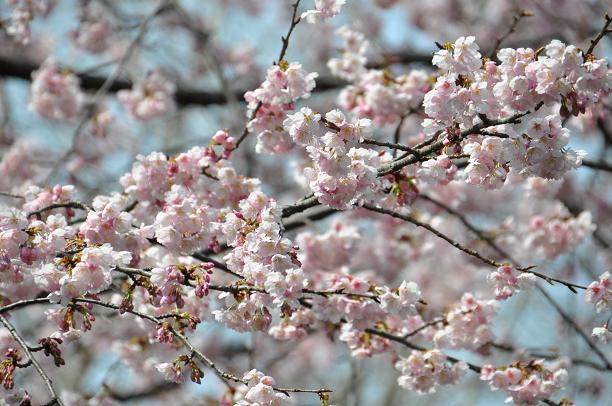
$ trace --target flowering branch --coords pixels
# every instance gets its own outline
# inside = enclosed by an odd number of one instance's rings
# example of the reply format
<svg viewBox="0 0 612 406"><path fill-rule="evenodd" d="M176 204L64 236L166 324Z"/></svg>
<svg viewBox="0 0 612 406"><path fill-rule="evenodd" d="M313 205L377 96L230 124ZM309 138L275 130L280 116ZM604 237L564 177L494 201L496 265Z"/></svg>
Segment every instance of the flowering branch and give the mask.
<svg viewBox="0 0 612 406"><path fill-rule="evenodd" d="M612 18L607 14L603 17L605 18L605 22L603 27L596 37L590 41L590 45L584 55L592 55L596 46L600 42L603 37L612 32L610 26L612 23Z"/></svg>
<svg viewBox="0 0 612 406"><path fill-rule="evenodd" d="M181 342L190 352L194 356L204 363L209 368L223 381L227 383L231 381L236 383L249 384L246 380L221 370L216 364L201 352L195 348L184 334L170 326L168 328L172 334L176 336ZM275 391L286 394L293 393L305 393L322 394L332 392L330 389L306 389L292 388L272 387ZM73 300L76 302L88 303L116 310L123 310L120 306L93 299L83 298L78 298ZM155 317L138 311L128 309L126 312L159 325L163 322L159 317Z"/></svg>
<svg viewBox="0 0 612 406"><path fill-rule="evenodd" d="M4 315L0 314L0 321L10 333L16 341L17 341L28 358L28 364L30 361L43 380L52 398L48 404L52 405L56 404L60 406L64 406L64 404L58 396L52 384L52 381L35 358L30 350L30 348L22 337L15 328Z"/></svg>
<svg viewBox="0 0 612 406"><path fill-rule="evenodd" d="M426 195L420 195L419 197L436 205L457 218L471 231L479 238L484 241L503 256L509 259L511 258L507 253L498 246L492 238L488 236L481 230L476 227L467 220L464 215L445 204ZM577 293L576 289L587 290L586 286L576 284L551 277L531 270L532 266L525 268L515 268L521 272L528 272L542 279L551 284L555 282L559 283L565 286L574 293Z"/></svg>
<svg viewBox="0 0 612 406"><path fill-rule="evenodd" d="M299 6L301 0L297 0L292 6L293 12L292 10L291 22L290 26L286 35L281 37L282 45L278 60L273 65L277 65L282 62L286 52L288 48L290 38L295 28L301 19L297 14L297 10ZM235 148L238 148L241 143L245 140L249 133L248 123L252 121L256 116L262 105L260 101L252 111L247 121L247 124L244 129L241 135L237 140Z"/></svg>

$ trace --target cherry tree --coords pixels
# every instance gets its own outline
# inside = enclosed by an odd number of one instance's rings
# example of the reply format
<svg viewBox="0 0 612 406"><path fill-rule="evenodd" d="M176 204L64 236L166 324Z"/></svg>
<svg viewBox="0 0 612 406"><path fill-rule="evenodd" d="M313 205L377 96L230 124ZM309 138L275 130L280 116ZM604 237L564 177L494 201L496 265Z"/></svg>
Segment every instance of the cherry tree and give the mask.
<svg viewBox="0 0 612 406"><path fill-rule="evenodd" d="M612 395L612 344L611 219L612 76L607 59L612 21L609 0L536 1L532 0L410 2L394 0L210 1L8 0L0 6L0 356L1 405L107 405L132 404L256 405L459 404L604 404Z"/></svg>

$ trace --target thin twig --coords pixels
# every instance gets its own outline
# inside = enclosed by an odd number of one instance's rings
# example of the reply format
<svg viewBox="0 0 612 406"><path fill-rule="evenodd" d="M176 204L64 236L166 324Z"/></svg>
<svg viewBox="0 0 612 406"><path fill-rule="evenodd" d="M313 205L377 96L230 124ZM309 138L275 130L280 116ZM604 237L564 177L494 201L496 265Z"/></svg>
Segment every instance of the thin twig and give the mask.
<svg viewBox="0 0 612 406"><path fill-rule="evenodd" d="M301 0L297 0L292 6L293 9L291 19L291 23L288 31L286 35L281 37L282 45L278 60L273 64L277 65L281 63L285 56L286 52L288 48L290 37L298 23L301 21L301 17L296 17L298 8ZM261 107L263 103L259 102L248 118L247 123L244 128L241 134L236 143L235 149L237 149L240 145L246 138L249 134L250 131L248 126L251 121L255 118Z"/></svg>
<svg viewBox="0 0 612 406"><path fill-rule="evenodd" d="M464 224L464 226L474 233L479 238L484 241L495 250L503 256L510 259L510 256L502 249L497 245L493 239L489 237L481 230L469 222L465 216L456 210L441 202L426 195L420 195L419 197L436 205L457 218ZM577 293L576 289L587 290L586 286L581 285L569 282L548 276L532 270L531 267L522 268L518 266L517 271L530 273L542 279L551 284L555 282L559 283L565 286L574 293Z"/></svg>
<svg viewBox="0 0 612 406"><path fill-rule="evenodd" d="M584 54L585 56L592 55L594 50L597 45L605 35L609 34L612 30L609 28L612 23L612 18L606 13L604 17L605 21L604 26L595 38L591 40L590 46Z"/></svg>
<svg viewBox="0 0 612 406"><path fill-rule="evenodd" d="M23 337L19 334L15 328L4 315L0 314L0 321L20 345L27 356L36 370L43 380L52 398L48 404L52 405L56 404L60 406L64 406L64 404L59 397L56 392L49 377L35 358L29 348Z"/></svg>
<svg viewBox="0 0 612 406"><path fill-rule="evenodd" d="M493 58L503 42L513 33L514 33L519 22L522 18L527 17L533 16L533 13L526 11L522 11L518 14L513 16L511 24L507 32L503 35L497 38L496 42L488 56L489 59Z"/></svg>

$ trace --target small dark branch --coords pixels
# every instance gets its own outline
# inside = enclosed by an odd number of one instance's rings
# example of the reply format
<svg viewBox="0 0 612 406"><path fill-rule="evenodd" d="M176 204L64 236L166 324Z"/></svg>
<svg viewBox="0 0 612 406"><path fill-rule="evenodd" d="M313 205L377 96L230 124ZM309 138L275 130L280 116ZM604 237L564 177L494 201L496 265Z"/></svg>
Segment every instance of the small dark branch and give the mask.
<svg viewBox="0 0 612 406"><path fill-rule="evenodd" d="M478 252L468 248L439 231L428 224L420 221L411 216L406 215L382 208L377 207L369 204L364 204L362 207L368 210L391 216L411 223L415 225L426 229L438 237L446 241L453 246L463 252L478 259L484 263L494 267L501 267L503 264L489 258L485 257Z"/></svg>
<svg viewBox="0 0 612 406"><path fill-rule="evenodd" d="M427 351L427 349L416 345L408 341L402 337L396 336L392 334L376 329L366 329L365 332L371 334L379 336L401 344L411 349L419 351ZM481 367L477 365L464 361L467 365L469 369L477 373L481 373ZM447 358L450 362L455 363L462 362L458 359L449 355L445 354Z"/></svg>
<svg viewBox="0 0 612 406"><path fill-rule="evenodd" d="M493 137L502 138L509 138L509 135L504 133L492 132L482 130L478 132L481 135Z"/></svg>
<svg viewBox="0 0 612 406"><path fill-rule="evenodd" d="M286 218L292 215L297 213L302 212L310 208L315 207L319 205L318 198L313 195L299 201L289 206L284 207L282 210L282 218Z"/></svg>
<svg viewBox="0 0 612 406"><path fill-rule="evenodd" d="M284 57L288 48L290 38L295 28L300 21L300 17L297 17L297 10L299 6L301 0L297 0L292 6L293 10L291 19L291 23L288 31L285 36L281 37L282 45L278 60L274 64L280 64ZM244 128L241 134L236 143L235 150L239 147L249 134L250 130L249 131L248 125L257 115L263 103L259 102L248 118L247 123Z"/></svg>
<svg viewBox="0 0 612 406"><path fill-rule="evenodd" d="M112 399L123 402L131 401L140 400L163 394L165 394L170 391L180 388L180 385L173 382L163 382L149 389L139 392L128 393L126 394L121 393L117 393L113 391L107 386L105 386L105 390L109 395Z"/></svg>
<svg viewBox="0 0 612 406"><path fill-rule="evenodd" d="M501 45L510 35L514 33L519 22L522 18L527 17L533 16L533 13L526 11L522 11L518 14L513 16L511 24L507 32L503 35L497 38L496 42L488 56L489 60L493 58L499 49Z"/></svg>
<svg viewBox="0 0 612 406"><path fill-rule="evenodd" d="M420 195L419 197L436 205L455 217L461 221L464 226L475 234L479 238L487 243L492 248L504 257L512 260L510 255L498 245L493 239L489 237L482 231L469 222L465 216L461 213L442 202L425 195ZM577 293L577 289L587 290L586 286L581 285L554 278L532 270L533 267L519 267L515 264L514 264L517 271L530 273L544 280L549 284L553 284L554 282L562 284L574 293Z"/></svg>
<svg viewBox="0 0 612 406"><path fill-rule="evenodd" d="M44 207L34 212L28 213L28 217L33 216L37 216L37 217L41 215L45 212L51 210L61 208L65 208L78 209L88 211L93 211L93 209L86 204L82 202L74 201L62 203L55 203Z"/></svg>
<svg viewBox="0 0 612 406"><path fill-rule="evenodd" d="M191 256L201 261L213 263L215 267L216 268L224 272L232 275L242 279L243 277L239 274L231 270L223 263L215 259L208 256L203 255L197 252L191 255Z"/></svg>
<svg viewBox="0 0 612 406"><path fill-rule="evenodd" d="M276 64L278 64L284 59L286 52L288 48L290 37L294 30L297 25L301 21L301 17L297 16L297 11L301 0L297 0L292 6L293 9L291 19L291 23L289 29L287 33L284 37L281 37L282 43L282 47Z"/></svg>
<svg viewBox="0 0 612 406"><path fill-rule="evenodd" d="M420 156L408 155L404 155L385 166L381 167L378 171L378 176L384 176L395 172L406 166L413 164L419 161L420 157L429 155L430 154L441 150L446 146L443 141L436 141L419 150L418 149ZM481 117L482 122L462 131L459 137L459 141L471 134L477 134L481 131L489 127L506 124L513 124L520 123L521 118L531 113L529 109L528 111L514 115L506 119L496 120L491 120L485 117ZM541 101L534 109L535 112L545 104Z"/></svg>
<svg viewBox="0 0 612 406"><path fill-rule="evenodd" d="M325 297L332 295L346 296L350 298L358 298L369 299L374 301L380 304L380 300L378 296L374 294L361 294L357 293L345 292L343 289L326 291L320 291L309 289L304 289L301 291L308 294L312 294Z"/></svg>
<svg viewBox="0 0 612 406"><path fill-rule="evenodd" d="M490 343L489 346L496 349L507 352L511 352L515 353L525 351L529 354L530 357L547 359L552 360L560 358L560 355L553 352L546 353L544 352L533 350L516 348L511 345L506 344L494 343ZM612 370L595 362L587 360L582 359L578 359L572 358L571 363L572 365L588 367L599 371L606 372L612 371Z"/></svg>
<svg viewBox="0 0 612 406"><path fill-rule="evenodd" d="M600 358L605 364L608 369L611 365L603 353L591 339L578 325L560 306L544 289L541 285L536 283L536 287L545 298L556 310L560 315L581 337L587 344ZM536 273L530 270L530 267L523 267L508 254L490 239L482 239L492 248L496 250L501 255L509 259L515 266L519 267L517 270L528 271L552 284L552 281L558 282L563 284L575 293L574 287L585 288L578 285L572 284Z"/></svg>
<svg viewBox="0 0 612 406"><path fill-rule="evenodd" d="M441 317L430 321L423 325L408 333L403 336L403 339L407 339L430 327L436 326L437 324L446 322L446 318L445 317Z"/></svg>
<svg viewBox="0 0 612 406"><path fill-rule="evenodd" d="M400 144L401 134L402 127L404 123L406 118L410 115L416 111L413 110L409 110L406 114L402 115L398 124L394 132L393 141L394 144ZM398 149L394 149L392 154L393 158L396 158ZM417 151L413 150L411 151L407 151L413 153Z"/></svg>
<svg viewBox="0 0 612 406"><path fill-rule="evenodd" d="M256 116L260 109L263 103L259 102L248 118L247 123L244 128L241 134L236 143L235 149L237 149L240 145L246 138L249 135L250 131L248 125Z"/></svg>
<svg viewBox="0 0 612 406"><path fill-rule="evenodd" d="M305 226L312 222L326 218L340 211L330 208L313 214L302 219L292 221L288 222L284 225L284 230L289 231Z"/></svg>
<svg viewBox="0 0 612 406"><path fill-rule="evenodd" d="M582 159L582 165L583 167L587 167L595 170L599 170L607 172L612 172L612 165L605 162L600 162L596 161L586 160Z"/></svg>
<svg viewBox="0 0 612 406"><path fill-rule="evenodd" d="M612 32L612 29L609 28L612 23L612 18L606 12L604 26L594 39L591 40L590 45L586 52L584 53L585 57L593 54L595 48L604 36Z"/></svg>
<svg viewBox="0 0 612 406"><path fill-rule="evenodd" d="M15 328L4 315L0 314L0 321L19 344L29 360L43 380L52 399L49 403L52 404L56 404L60 406L65 406L57 394L52 384L51 380L39 363L34 357L23 337L19 334Z"/></svg>
<svg viewBox="0 0 612 406"><path fill-rule="evenodd" d="M0 307L0 315L12 310L36 304L45 304L50 303L49 298L44 297L42 298L28 299L15 302L8 304L4 306Z"/></svg>
<svg viewBox="0 0 612 406"><path fill-rule="evenodd" d="M416 156L419 156L419 152L412 148L407 146L396 143L385 142L367 138L362 141L363 145L364 144L374 145L387 147L396 150L400 150L408 152Z"/></svg>
<svg viewBox="0 0 612 406"><path fill-rule="evenodd" d="M225 265L218 261L205 255L201 252L196 252L190 255L190 256L201 261L206 262L212 262L218 269L233 275L240 278L244 278L242 276L230 270ZM151 244L156 245L163 247L167 249L166 247L154 238L148 239Z"/></svg>
<svg viewBox="0 0 612 406"><path fill-rule="evenodd" d="M205 355L194 347L193 345L183 333L171 327L172 332L189 351L193 357L199 359L221 379L225 383L230 387L230 382L234 382L238 383L247 384L245 380L222 370L210 359ZM287 394L291 392L296 393L308 393L319 394L331 392L329 389L308 389L286 388L272 387L275 391ZM103 302L98 300L83 298L78 298L73 301L88 303L116 310L121 310L121 307L110 303ZM126 312L147 320L159 325L162 321L159 317L155 317L144 313L133 310L126 310Z"/></svg>
<svg viewBox="0 0 612 406"><path fill-rule="evenodd" d="M608 129L604 120L601 117L597 119L597 126L600 131L605 139L606 145L612 146L612 134Z"/></svg>
<svg viewBox="0 0 612 406"><path fill-rule="evenodd" d="M0 196L8 197L18 199L25 199L23 196L14 194L9 192L2 192L4 191L0 192Z"/></svg>
<svg viewBox="0 0 612 406"><path fill-rule="evenodd" d="M612 369L612 366L605 355L575 321L567 314L553 298L549 295L543 287L536 283L536 287L553 306L561 316L564 320L567 323L582 337L587 344L604 363L607 369Z"/></svg>

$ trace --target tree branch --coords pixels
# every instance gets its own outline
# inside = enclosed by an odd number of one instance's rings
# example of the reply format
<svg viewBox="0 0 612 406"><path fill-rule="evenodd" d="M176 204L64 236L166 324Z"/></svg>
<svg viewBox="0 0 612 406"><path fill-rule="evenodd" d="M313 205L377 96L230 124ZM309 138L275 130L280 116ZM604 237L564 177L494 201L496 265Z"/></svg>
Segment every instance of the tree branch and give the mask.
<svg viewBox="0 0 612 406"><path fill-rule="evenodd" d="M52 405L56 404L60 406L64 406L64 404L59 397L56 392L49 377L35 358L26 342L4 315L0 314L0 321L19 344L31 363L43 380L52 398L47 404Z"/></svg>

